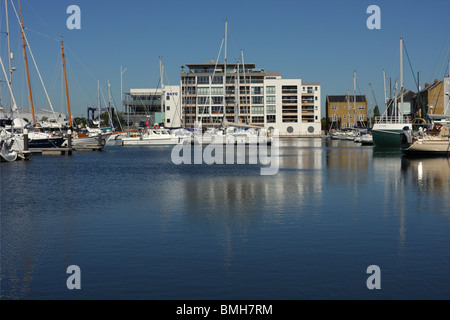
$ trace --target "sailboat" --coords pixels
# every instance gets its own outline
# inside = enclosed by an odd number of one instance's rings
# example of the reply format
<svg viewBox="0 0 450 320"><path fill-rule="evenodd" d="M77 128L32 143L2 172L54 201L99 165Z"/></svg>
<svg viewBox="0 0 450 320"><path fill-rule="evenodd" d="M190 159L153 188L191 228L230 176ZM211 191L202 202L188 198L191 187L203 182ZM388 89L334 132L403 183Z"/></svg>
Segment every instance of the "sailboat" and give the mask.
<svg viewBox="0 0 450 320"><path fill-rule="evenodd" d="M385 113L376 124L375 123L372 129L373 143L376 147L396 147L400 148L401 144L401 136L403 132L403 128L407 125L411 125L411 119L405 119L403 115L403 98L404 94L403 79L403 38L400 38L400 107L397 103L397 93L396 91L394 110L397 116L389 116ZM386 96L386 89L385 92L385 101L387 101Z"/></svg>
<svg viewBox="0 0 450 320"><path fill-rule="evenodd" d="M25 33L22 13L19 0L21 19L19 22L21 30L22 40L22 45L27 79L30 102L33 120L32 126L24 122L18 118L14 119L15 127L18 131L14 134L18 135L14 141L12 149L19 152L22 152L24 148L24 143L23 136L21 136L21 131L28 128L28 146L30 150L48 148L59 148L66 139L60 135L49 134L39 131L35 128L36 122L34 112L33 96L32 95L26 48L29 45ZM11 55L9 43L9 22L8 15L7 4L5 1L5 7L7 31L9 61L10 75L11 73ZM14 102L14 106L13 111L18 111L17 106L13 97L11 76L9 78L9 82L5 74L8 84L10 90L11 98Z"/></svg>
<svg viewBox="0 0 450 320"><path fill-rule="evenodd" d="M414 130L408 126L405 126L402 137L402 151L405 155L424 156L445 156L450 157L450 77L450 64L449 66L449 77L445 79L445 91L444 96L447 100L446 107L442 115L428 115L432 126L426 126L426 122L423 126L419 126L418 130ZM431 131L426 129L431 128Z"/></svg>
<svg viewBox="0 0 450 320"><path fill-rule="evenodd" d="M0 161L3 162L11 162L16 160L17 158L17 152L11 148L14 142L14 141L11 134L6 131L4 128L0 129Z"/></svg>
<svg viewBox="0 0 450 320"><path fill-rule="evenodd" d="M92 135L88 135L77 133L76 132L73 134L72 145L74 149L86 149L101 150L105 146L107 141L111 134L112 133L104 133L100 132L96 134ZM65 57L63 39L61 35L61 43L62 61L64 73L65 87L69 118L69 128L72 129L72 120L70 104L68 85L67 79L66 64ZM64 145L68 144L67 140Z"/></svg>

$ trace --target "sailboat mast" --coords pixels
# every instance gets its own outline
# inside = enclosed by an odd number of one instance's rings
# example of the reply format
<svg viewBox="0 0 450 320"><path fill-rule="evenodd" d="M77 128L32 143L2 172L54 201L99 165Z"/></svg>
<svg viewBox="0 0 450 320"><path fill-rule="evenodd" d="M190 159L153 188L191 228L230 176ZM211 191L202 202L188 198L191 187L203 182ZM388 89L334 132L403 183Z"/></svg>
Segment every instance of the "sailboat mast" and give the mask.
<svg viewBox="0 0 450 320"><path fill-rule="evenodd" d="M356 72L355 70L353 79L354 85L354 126L357 126L357 121L356 117L357 113L356 108Z"/></svg>
<svg viewBox="0 0 450 320"><path fill-rule="evenodd" d="M225 83L224 90L224 101L223 116L223 120L227 119L226 118L226 108L227 104L226 99L226 95L227 77L227 20L225 20L225 46L224 65L224 85Z"/></svg>
<svg viewBox="0 0 450 320"><path fill-rule="evenodd" d="M403 39L401 36L400 41L400 94L401 100L400 109L399 111L400 123L403 123L403 89L404 91L403 85L404 87L403 78Z"/></svg>
<svg viewBox="0 0 450 320"><path fill-rule="evenodd" d="M62 59L64 74L65 82L66 96L68 109L69 119L69 128L72 129L72 121L70 103L69 94L67 78L66 67L65 57L64 50L63 39L61 35L61 45L62 55Z"/></svg>
<svg viewBox="0 0 450 320"><path fill-rule="evenodd" d="M36 122L34 107L33 97L31 87L30 79L29 70L26 51L25 26L24 28L23 17L21 8L21 4L20 0L19 1L19 6L21 18L21 30L23 46L23 52L26 71L28 86L29 96L33 121L33 126L35 126Z"/></svg>
<svg viewBox="0 0 450 320"><path fill-rule="evenodd" d="M101 127L101 123L100 118L101 112L101 108L100 91L100 87L99 80L97 80L98 92L98 117L99 121L98 126L99 130Z"/></svg>
<svg viewBox="0 0 450 320"><path fill-rule="evenodd" d="M371 125L370 112L372 108L371 105L372 107L371 97L372 91L372 87L370 82L369 85L369 108L368 112L369 128Z"/></svg>
<svg viewBox="0 0 450 320"><path fill-rule="evenodd" d="M8 80L10 85L12 85L12 72L11 59L10 40L9 24L9 20L8 7L7 0L5 0L5 9L6 23L7 43L8 52L9 72L9 78ZM10 105L11 109L13 105L13 99L14 98L10 97Z"/></svg>

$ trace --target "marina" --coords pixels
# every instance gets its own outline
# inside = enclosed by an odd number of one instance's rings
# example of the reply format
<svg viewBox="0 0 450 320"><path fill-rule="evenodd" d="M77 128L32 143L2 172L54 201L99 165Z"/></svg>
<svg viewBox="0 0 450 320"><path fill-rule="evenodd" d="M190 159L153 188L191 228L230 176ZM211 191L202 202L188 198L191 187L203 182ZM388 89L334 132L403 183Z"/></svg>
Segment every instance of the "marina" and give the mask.
<svg viewBox="0 0 450 320"><path fill-rule="evenodd" d="M0 300L179 300L175 314L198 315L219 314L213 307L191 305L188 301L266 301L261 310L272 313L271 300L450 300L450 41L446 1L404 6L395 2L383 4L383 30L379 5L346 6L345 10L335 3L261 3L257 5L231 0L223 10L234 19L217 17L219 8L205 2L202 10L180 2L158 4L157 10L144 0L129 8L124 2L108 2L108 14L100 17L105 0L69 5L54 1L38 5L27 0L0 0ZM426 28L409 27L406 20L430 21ZM234 314L242 310L228 304L225 311ZM157 41L148 35L157 26ZM356 26L368 14L360 32ZM242 12L230 11L238 3Z"/></svg>

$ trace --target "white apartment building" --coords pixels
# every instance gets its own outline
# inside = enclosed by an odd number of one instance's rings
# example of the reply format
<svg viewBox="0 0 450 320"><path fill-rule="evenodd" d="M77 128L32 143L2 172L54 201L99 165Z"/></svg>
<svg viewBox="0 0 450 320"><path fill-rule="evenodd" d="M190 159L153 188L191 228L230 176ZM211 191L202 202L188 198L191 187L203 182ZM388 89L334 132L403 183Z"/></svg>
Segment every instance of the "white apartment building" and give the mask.
<svg viewBox="0 0 450 320"><path fill-rule="evenodd" d="M182 117L182 125L188 127L193 127L196 120L204 126L220 126L224 118L229 122L257 125L269 129L278 129L281 136L321 135L321 97L320 83L302 83L302 79L283 79L278 72L266 72L262 69L256 70L254 64L227 64L224 73L225 65L211 62L205 64L192 64L182 67L181 79Z"/></svg>

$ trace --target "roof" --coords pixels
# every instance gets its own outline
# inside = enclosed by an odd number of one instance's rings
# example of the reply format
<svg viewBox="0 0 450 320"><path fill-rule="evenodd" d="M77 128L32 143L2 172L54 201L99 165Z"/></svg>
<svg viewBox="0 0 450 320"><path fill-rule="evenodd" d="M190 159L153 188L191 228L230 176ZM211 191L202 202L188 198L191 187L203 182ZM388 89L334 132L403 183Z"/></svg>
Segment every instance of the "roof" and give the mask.
<svg viewBox="0 0 450 320"><path fill-rule="evenodd" d="M347 97L347 95L327 95L327 101L330 102L348 102ZM365 95L356 95L356 102L367 102L366 97ZM354 95L349 95L349 100L350 102L354 102Z"/></svg>

